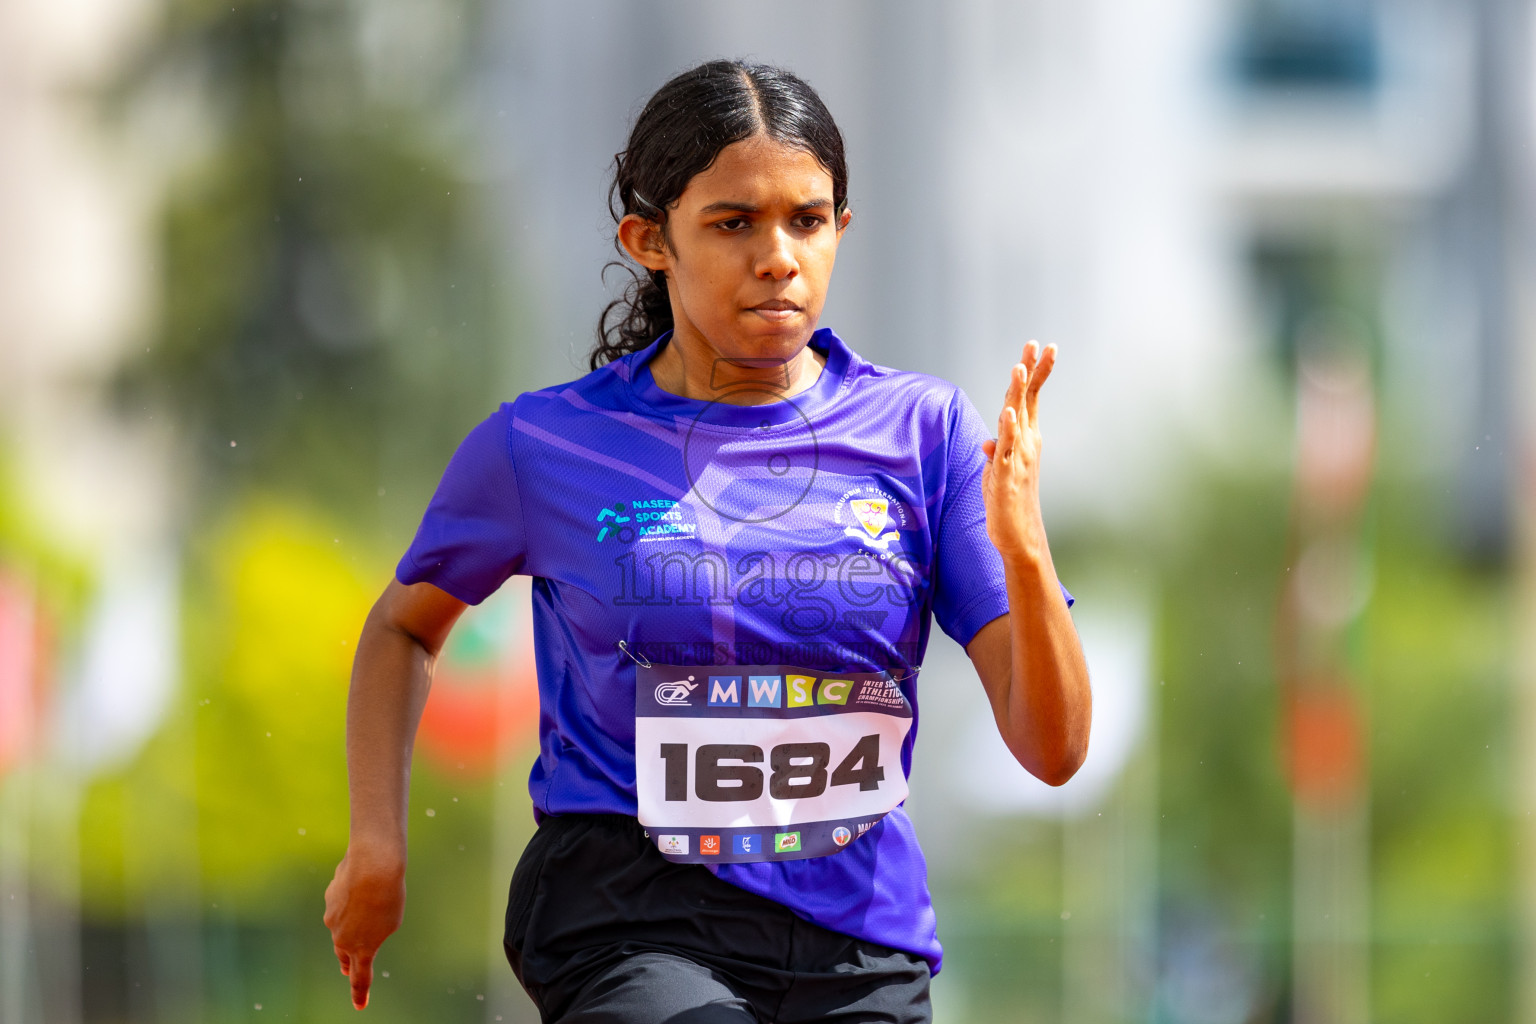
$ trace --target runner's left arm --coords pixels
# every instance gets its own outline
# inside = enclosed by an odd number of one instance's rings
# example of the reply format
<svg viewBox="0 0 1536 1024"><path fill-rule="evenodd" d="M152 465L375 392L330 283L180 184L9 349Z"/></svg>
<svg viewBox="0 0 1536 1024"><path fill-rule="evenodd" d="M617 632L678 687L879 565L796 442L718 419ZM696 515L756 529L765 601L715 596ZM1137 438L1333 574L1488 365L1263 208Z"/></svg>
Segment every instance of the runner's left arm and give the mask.
<svg viewBox="0 0 1536 1024"><path fill-rule="evenodd" d="M983 626L966 647L989 698L1002 737L1017 760L1034 775L1053 786L1069 781L1086 757L1091 719L1091 695L1085 659L1051 559L1039 503L1038 476L1041 442L1038 420L1038 393L1054 366L1057 349L1028 342L1021 361L1013 367L995 441L986 441L982 483L988 536L1002 557L1010 612Z"/></svg>

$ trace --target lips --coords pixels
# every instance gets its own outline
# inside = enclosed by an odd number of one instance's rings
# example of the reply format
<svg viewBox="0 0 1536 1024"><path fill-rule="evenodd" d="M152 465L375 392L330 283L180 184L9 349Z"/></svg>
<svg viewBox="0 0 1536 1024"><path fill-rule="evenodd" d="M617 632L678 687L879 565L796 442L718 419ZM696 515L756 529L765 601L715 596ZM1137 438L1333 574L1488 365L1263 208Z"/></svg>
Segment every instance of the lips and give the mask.
<svg viewBox="0 0 1536 1024"><path fill-rule="evenodd" d="M786 321L801 311L801 307L791 301L784 299L773 299L750 308L765 319L773 321Z"/></svg>

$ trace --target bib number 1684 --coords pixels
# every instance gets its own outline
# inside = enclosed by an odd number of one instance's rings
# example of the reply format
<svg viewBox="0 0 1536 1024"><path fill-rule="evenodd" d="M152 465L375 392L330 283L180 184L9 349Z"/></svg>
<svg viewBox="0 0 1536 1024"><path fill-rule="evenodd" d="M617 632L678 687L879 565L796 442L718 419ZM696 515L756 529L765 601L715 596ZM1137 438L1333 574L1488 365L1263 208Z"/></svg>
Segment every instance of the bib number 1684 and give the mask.
<svg viewBox="0 0 1536 1024"><path fill-rule="evenodd" d="M826 770L831 762L831 746L821 742L784 743L769 750L768 794L771 798L785 800L813 798L821 795L829 786L857 785L861 791L877 791L885 773L879 762L879 735L864 735L830 773ZM704 744L697 747L693 756L694 795L702 801L723 802L752 801L763 795L764 771L752 766L764 762L763 748L749 744ZM661 743L660 755L665 763L664 794L665 801L688 801L689 745L682 743Z"/></svg>

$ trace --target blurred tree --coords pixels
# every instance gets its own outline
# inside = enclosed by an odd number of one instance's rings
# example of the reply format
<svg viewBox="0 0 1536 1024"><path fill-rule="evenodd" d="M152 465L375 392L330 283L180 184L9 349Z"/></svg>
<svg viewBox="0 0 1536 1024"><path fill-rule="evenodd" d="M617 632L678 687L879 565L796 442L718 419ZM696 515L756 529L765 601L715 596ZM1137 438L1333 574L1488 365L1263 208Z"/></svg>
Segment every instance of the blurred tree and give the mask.
<svg viewBox="0 0 1536 1024"><path fill-rule="evenodd" d="M453 446L489 409L509 376L508 302L484 214L484 197L469 178L475 155L465 113L477 13L474 0L434 3L411 0L171 0L159 33L132 64L118 101L128 124L150 123L170 108L183 110L171 154L161 228L160 317L144 352L123 369L119 392L126 404L164 403L190 432L197 508L235 498L253 484L297 491L347 515L370 511L389 484L435 479Z"/></svg>
<svg viewBox="0 0 1536 1024"><path fill-rule="evenodd" d="M160 999L202 1003L209 1019L245 1019L256 1002L315 1020L351 1014L319 917L320 895L345 842L344 700L353 645L363 618L457 441L514 388L510 290L492 238L489 191L478 184L472 110L479 0L165 0L162 20L106 99L114 125L147 153L164 186L158 221L158 317L114 384L122 410L166 413L178 426L185 456L183 679L174 709L134 764L89 785L80 808L81 874L87 970L148 949L129 975L85 976L87 1016L141 1015L141 981ZM414 795L444 809L412 843L413 908L428 925L395 941L394 990L377 1001L385 1019L474 1019L480 1016L490 907L478 878L488 878L492 783L424 773ZM458 928L433 917L455 913Z"/></svg>

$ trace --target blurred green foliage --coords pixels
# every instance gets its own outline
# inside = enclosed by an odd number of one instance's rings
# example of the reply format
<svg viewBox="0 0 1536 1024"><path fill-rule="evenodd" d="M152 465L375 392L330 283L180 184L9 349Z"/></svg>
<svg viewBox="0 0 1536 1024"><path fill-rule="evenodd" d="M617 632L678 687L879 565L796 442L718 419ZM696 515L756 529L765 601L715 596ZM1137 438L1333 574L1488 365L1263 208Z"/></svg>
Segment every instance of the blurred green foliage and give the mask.
<svg viewBox="0 0 1536 1024"><path fill-rule="evenodd" d="M1371 706L1373 966L1378 1019L1409 1022L1515 1019L1518 865L1516 861L1514 725L1510 687L1513 635L1509 579L1503 572L1465 565L1443 541L1449 531L1436 513L1437 500L1421 488L1388 488L1381 506L1376 583L1363 637L1363 661Z"/></svg>
<svg viewBox="0 0 1536 1024"><path fill-rule="evenodd" d="M158 317L139 354L121 368L113 390L124 411L163 410L179 428L191 501L183 527L182 683L169 715L134 762L89 784L79 812L88 1019L169 1019L197 1004L205 1021L248 1020L254 1007L299 1020L353 1019L320 916L323 890L346 842L345 699L354 640L456 442L510 392L518 370L510 286L494 243L495 210L478 176L470 109L481 9L476 0L170 0L158 28L105 99L111 121L130 135L153 125L167 179L158 234ZM522 786L418 769L414 786L409 925L387 948L372 1015L379 1020L479 1020L506 865L492 866L490 800L497 793L532 827ZM155 977L157 994L149 1003L134 978Z"/></svg>
<svg viewBox="0 0 1536 1024"><path fill-rule="evenodd" d="M394 0L242 0L238 4L180 0L167 5L162 29L126 73L115 102L126 118L139 106L198 99L181 153L173 149L160 236L160 318L145 352L124 369L118 388L124 404L165 404L190 433L200 500L216 503L238 500L248 486L297 491L324 506L353 514L374 512L380 487L435 478L453 445L492 407L513 368L507 285L491 239L488 195L472 181L472 138L454 127L454 111L465 111L478 11L472 0L428 4Z"/></svg>
<svg viewBox="0 0 1536 1024"><path fill-rule="evenodd" d="M32 511L11 452L0 446L0 569L37 590L37 597L46 618L49 642L59 646L69 640L69 631L78 620L91 595L94 572L81 552L68 550L59 544Z"/></svg>

